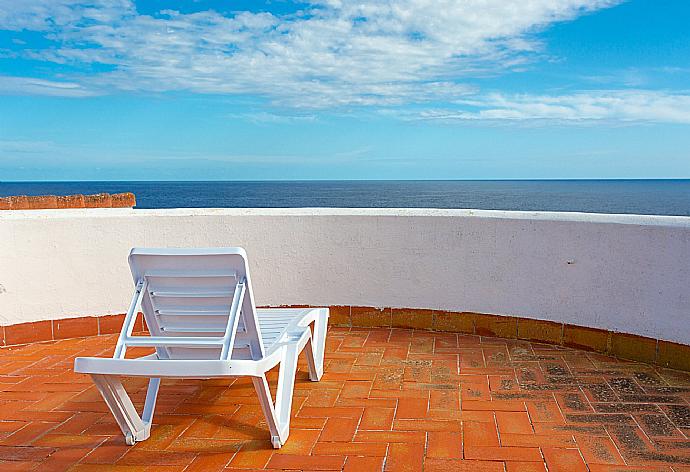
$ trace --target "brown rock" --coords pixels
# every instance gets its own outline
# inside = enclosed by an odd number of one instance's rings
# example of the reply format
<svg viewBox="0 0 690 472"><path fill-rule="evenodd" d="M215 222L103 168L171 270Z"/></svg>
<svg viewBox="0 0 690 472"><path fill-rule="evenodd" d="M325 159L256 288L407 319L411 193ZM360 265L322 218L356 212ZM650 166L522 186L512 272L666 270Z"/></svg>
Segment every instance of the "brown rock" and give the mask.
<svg viewBox="0 0 690 472"><path fill-rule="evenodd" d="M60 196L57 197L57 208L67 209L72 208L85 208L85 199L84 195L78 194L74 194L76 195Z"/></svg>
<svg viewBox="0 0 690 472"><path fill-rule="evenodd" d="M12 210L21 210L30 209L28 197L24 196L9 196L10 201L10 205Z"/></svg>
<svg viewBox="0 0 690 472"><path fill-rule="evenodd" d="M84 196L85 208L108 208L112 207L112 198L110 194L104 193L99 193L101 194L89 195Z"/></svg>
<svg viewBox="0 0 690 472"><path fill-rule="evenodd" d="M53 195L49 195L45 196L33 196L27 197L28 204L30 209L53 209L58 208L57 203L57 197Z"/></svg>
<svg viewBox="0 0 690 472"><path fill-rule="evenodd" d="M136 202L135 195L130 192L124 193L112 194L112 208L131 208L136 206Z"/></svg>

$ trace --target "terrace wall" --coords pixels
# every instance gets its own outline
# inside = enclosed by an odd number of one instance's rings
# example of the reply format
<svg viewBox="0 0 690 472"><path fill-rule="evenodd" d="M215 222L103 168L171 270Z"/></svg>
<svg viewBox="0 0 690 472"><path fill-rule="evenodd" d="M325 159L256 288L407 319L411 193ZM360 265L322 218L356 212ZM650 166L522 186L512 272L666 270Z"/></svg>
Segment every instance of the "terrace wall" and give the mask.
<svg viewBox="0 0 690 472"><path fill-rule="evenodd" d="M126 259L132 246L243 246L249 255L257 303L264 305L312 305L435 309L431 312L476 312L543 320L633 334L690 345L690 218L684 217L419 209L189 209L167 210L87 209L0 212L0 325L4 326L33 321L124 313L133 290ZM366 324L370 316L348 308L338 311L342 323ZM477 320L473 320L472 331L477 332Z"/></svg>

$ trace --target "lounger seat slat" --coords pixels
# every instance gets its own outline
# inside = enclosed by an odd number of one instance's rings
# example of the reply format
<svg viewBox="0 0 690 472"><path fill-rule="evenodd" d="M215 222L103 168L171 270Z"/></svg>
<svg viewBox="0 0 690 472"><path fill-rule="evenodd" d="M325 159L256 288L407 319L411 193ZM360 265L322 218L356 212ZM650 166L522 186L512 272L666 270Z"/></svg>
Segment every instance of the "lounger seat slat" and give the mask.
<svg viewBox="0 0 690 472"><path fill-rule="evenodd" d="M194 310L166 309L159 309L155 310L159 315L182 316L228 316L228 311L218 310L208 310L198 309Z"/></svg>
<svg viewBox="0 0 690 472"><path fill-rule="evenodd" d="M225 326L206 327L176 326L163 326L159 329L167 333L214 333L219 335L223 334L225 330Z"/></svg>
<svg viewBox="0 0 690 472"><path fill-rule="evenodd" d="M202 346L218 346L223 344L224 340L222 337L183 337L161 336L134 336L126 339L126 344L129 346L137 346L141 347L146 346L193 346L197 345Z"/></svg>
<svg viewBox="0 0 690 472"><path fill-rule="evenodd" d="M194 292L168 291L151 291L150 294L156 297L167 298L227 298L231 299L233 293L228 291L212 291L204 292L200 291Z"/></svg>
<svg viewBox="0 0 690 472"><path fill-rule="evenodd" d="M148 278L178 278L182 279L193 278L237 278L237 272L231 271L187 271L165 270L147 270L143 275Z"/></svg>

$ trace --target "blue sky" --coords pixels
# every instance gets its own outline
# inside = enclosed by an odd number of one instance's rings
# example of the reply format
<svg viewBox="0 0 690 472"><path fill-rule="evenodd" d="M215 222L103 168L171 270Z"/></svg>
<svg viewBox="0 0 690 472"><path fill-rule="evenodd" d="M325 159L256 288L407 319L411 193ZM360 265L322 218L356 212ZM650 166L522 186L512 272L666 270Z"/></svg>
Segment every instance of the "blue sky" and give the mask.
<svg viewBox="0 0 690 472"><path fill-rule="evenodd" d="M619 178L690 178L690 2L683 0L506 0L250 1L0 0L0 180L409 179Z"/></svg>

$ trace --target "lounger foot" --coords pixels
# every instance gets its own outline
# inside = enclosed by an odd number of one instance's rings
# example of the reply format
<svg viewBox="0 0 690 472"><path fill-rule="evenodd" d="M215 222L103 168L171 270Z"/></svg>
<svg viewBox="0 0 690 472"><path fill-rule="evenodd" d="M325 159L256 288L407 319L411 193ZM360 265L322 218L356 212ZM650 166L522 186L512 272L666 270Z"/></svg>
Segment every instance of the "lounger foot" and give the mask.
<svg viewBox="0 0 690 472"><path fill-rule="evenodd" d="M280 436L272 436L271 438L271 442L273 446L275 449L279 449L281 448L283 443L281 441L279 437Z"/></svg>
<svg viewBox="0 0 690 472"><path fill-rule="evenodd" d="M144 428L140 430L132 432L128 430L124 435L126 444L131 446L138 442L144 441L150 437L150 431L151 425L147 423Z"/></svg>

